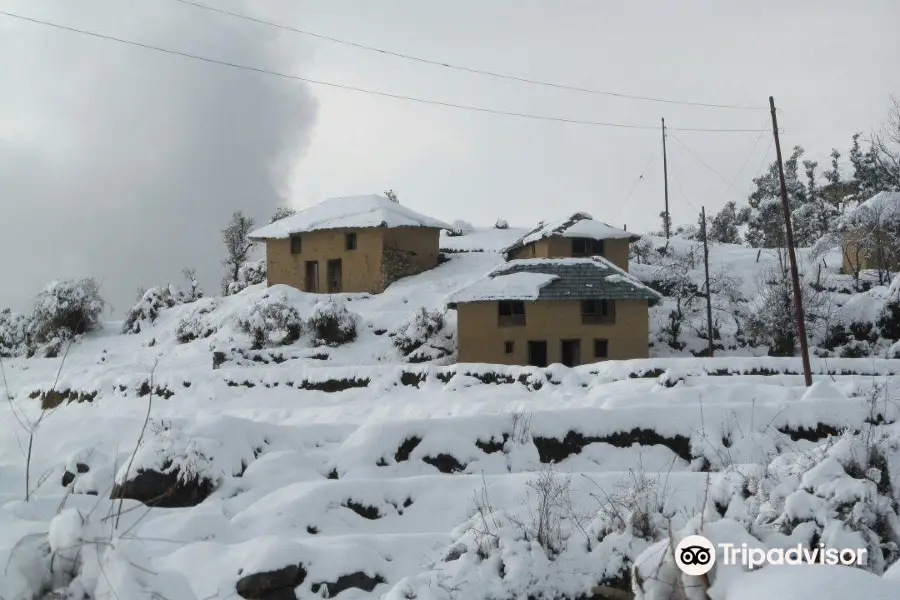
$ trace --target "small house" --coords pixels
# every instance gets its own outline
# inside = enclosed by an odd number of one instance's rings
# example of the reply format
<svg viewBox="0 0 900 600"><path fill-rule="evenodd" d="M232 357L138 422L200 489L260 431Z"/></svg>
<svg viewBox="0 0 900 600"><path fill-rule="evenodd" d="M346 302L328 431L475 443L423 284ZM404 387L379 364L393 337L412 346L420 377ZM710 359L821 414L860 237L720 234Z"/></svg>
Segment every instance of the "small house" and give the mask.
<svg viewBox="0 0 900 600"><path fill-rule="evenodd" d="M249 236L251 240L266 243L266 252L268 285L285 284L310 293L381 292L398 279L426 271L437 266L439 255L439 237L441 229L449 229L451 225L416 212L381 195L364 195L329 199L254 231Z"/></svg>
<svg viewBox="0 0 900 600"><path fill-rule="evenodd" d="M506 260L538 258L553 258L602 256L623 270L628 270L629 243L641 239L638 235L611 226L603 222L595 220L587 213L579 212L563 221L545 223L543 222L505 249Z"/></svg>
<svg viewBox="0 0 900 600"><path fill-rule="evenodd" d="M877 269L884 271L900 271L900 192L880 192L847 213L842 220L842 249L844 273L857 273L862 270Z"/></svg>
<svg viewBox="0 0 900 600"><path fill-rule="evenodd" d="M512 260L448 297L448 307L457 310L458 358L462 362L544 366L555 362L570 366L612 359L644 358L648 356L649 324L649 306L661 300L661 295L647 287L610 260L599 256L585 258L543 258Z"/></svg>

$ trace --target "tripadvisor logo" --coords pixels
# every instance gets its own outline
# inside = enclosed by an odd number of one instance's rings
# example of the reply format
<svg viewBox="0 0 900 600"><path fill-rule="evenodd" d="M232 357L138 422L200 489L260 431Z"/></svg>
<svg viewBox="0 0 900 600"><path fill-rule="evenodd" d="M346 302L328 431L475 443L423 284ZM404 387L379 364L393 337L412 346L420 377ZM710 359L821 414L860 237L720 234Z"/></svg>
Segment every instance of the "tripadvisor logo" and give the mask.
<svg viewBox="0 0 900 600"><path fill-rule="evenodd" d="M748 547L745 542L739 546L729 543L718 544L724 565L746 565L750 570L767 564L780 565L793 565L807 563L834 565L866 565L867 548L849 549L826 548L824 544L818 544L816 548L805 548L799 544L793 547L768 549ZM704 536L692 535L684 538L675 549L675 561L680 570L689 575L698 576L709 572L716 562L717 556L716 547Z"/></svg>
<svg viewBox="0 0 900 600"><path fill-rule="evenodd" d="M711 570L716 561L716 554L715 547L707 538L697 535L692 535L684 538L675 549L675 560L678 567L686 574L696 576L703 575Z"/></svg>

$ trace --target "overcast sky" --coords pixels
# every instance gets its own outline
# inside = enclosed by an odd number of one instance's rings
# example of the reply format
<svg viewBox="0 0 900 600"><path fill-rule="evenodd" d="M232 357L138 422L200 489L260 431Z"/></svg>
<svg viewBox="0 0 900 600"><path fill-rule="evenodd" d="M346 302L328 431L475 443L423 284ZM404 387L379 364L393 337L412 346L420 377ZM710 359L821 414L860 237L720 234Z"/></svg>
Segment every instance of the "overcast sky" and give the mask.
<svg viewBox="0 0 900 600"><path fill-rule="evenodd" d="M216 292L222 273L219 231L237 208L264 220L280 203L302 208L327 197L395 189L404 205L439 218L488 224L501 217L521 227L578 210L634 231L656 228L663 200L660 131L609 128L528 120L394 100L231 69L0 17L0 305L24 310L44 283L58 277L96 276L118 314L133 302L136 288L178 280L183 266L197 267L209 292ZM900 4L894 0L758 2L606 2L582 0L387 1L197 0L221 8L342 39L465 66L593 89L702 102L765 106L770 93L777 99L785 149L799 143L824 164L833 145L845 152L854 131L875 128L885 116L890 95L900 93ZM770 124L766 110L726 110L636 101L506 81L395 58L220 15L171 0L0 0L0 10L222 60L363 88L454 103L585 120L657 126L662 116L670 127L766 129ZM675 223L692 221L702 204L712 213L728 200L744 201L752 178L773 154L771 134L674 132L669 137L670 207Z"/></svg>

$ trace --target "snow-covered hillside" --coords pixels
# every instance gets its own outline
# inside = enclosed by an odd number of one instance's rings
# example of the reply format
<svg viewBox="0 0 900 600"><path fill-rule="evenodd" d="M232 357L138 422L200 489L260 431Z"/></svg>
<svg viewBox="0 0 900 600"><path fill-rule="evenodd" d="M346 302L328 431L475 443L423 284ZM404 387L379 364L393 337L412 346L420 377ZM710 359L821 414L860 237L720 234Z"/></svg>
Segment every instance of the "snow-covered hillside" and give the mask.
<svg viewBox="0 0 900 600"><path fill-rule="evenodd" d="M753 313L757 275L776 259L745 247L716 246L711 253L712 271L731 275L740 297L716 293L721 348L712 359L692 356L706 343L694 331L699 318L686 305L682 349L666 343L663 327L682 294L653 308L651 359L543 369L455 364L454 313L442 314L444 297L501 264L499 252L524 230L487 228L441 239L448 259L433 271L398 281L381 295L343 294L335 304L284 286L254 286L228 298L206 298L146 313L135 333L122 334L123 322L105 323L52 358L20 356L3 360L6 400L0 406L0 596L6 600L40 598L199 599L340 597L436 600L606 598L687 599L807 598L813 588L817 598L900 598L900 515L899 361L875 357L822 356L813 359L815 386L805 389L798 359L768 357L731 325ZM773 549L797 545L866 548L873 558L864 571L840 566L766 567L757 573L718 564L705 581L678 573L670 551L681 537L701 531L710 539ZM885 286L854 295L829 254L818 282L840 315L876 321L892 292ZM325 315L356 324L356 337L342 345L317 344L314 322ZM658 252L630 269L645 282L660 282L670 266ZM687 256L692 242L672 240L670 256ZM702 262L685 271L691 279L702 275ZM728 302L738 309L738 319L728 318ZM880 338L869 349L888 347Z"/></svg>

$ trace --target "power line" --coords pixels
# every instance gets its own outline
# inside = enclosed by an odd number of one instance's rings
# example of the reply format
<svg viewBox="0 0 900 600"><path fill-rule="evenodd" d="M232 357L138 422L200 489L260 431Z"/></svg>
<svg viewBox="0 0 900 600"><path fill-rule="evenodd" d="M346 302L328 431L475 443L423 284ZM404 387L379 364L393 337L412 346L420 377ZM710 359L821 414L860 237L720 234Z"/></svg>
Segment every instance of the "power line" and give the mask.
<svg viewBox="0 0 900 600"><path fill-rule="evenodd" d="M682 196L690 208L694 211L699 213L700 211L693 205L688 196L685 192L679 179L677 173L677 169L673 169L672 174L678 188Z"/></svg>
<svg viewBox="0 0 900 600"><path fill-rule="evenodd" d="M311 84L346 90L383 97L497 115L503 115L545 121L549 121L592 126L647 130L658 130L656 126L593 121L501 110L402 95L312 79L256 67L224 61L98 33L57 24L3 11L0 11L2 15L62 30L151 50L218 65L270 75ZM670 128L679 131L710 132L758 132L758 129L688 128Z"/></svg>
<svg viewBox="0 0 900 600"><path fill-rule="evenodd" d="M765 132L760 130L760 133L753 145L750 152L745 159L741 165L735 176L732 180L728 187L723 194L723 197L727 196L729 192L737 181L744 168L748 163L753 154L758 146L761 139Z"/></svg>
<svg viewBox="0 0 900 600"><path fill-rule="evenodd" d="M233 12L190 0L173 0L179 3L272 27L332 42L403 59L485 76L564 90L642 101L712 108L748 110L769 110L769 106L760 106L725 104L678 100L593 89L505 74L493 71L468 67L452 63L425 58L342 39L288 26Z"/></svg>
<svg viewBox="0 0 900 600"><path fill-rule="evenodd" d="M728 180L714 169L701 158L686 146L677 136L673 135L671 137L676 141L694 158L699 162L712 173L720 179L727 184L730 182ZM759 129L754 131L760 131Z"/></svg>
<svg viewBox="0 0 900 600"><path fill-rule="evenodd" d="M625 206L640 182L644 180L644 176L656 157L656 153L653 153L640 174L636 179L630 190L623 201L619 205L615 213L609 222L612 223L616 222Z"/></svg>

